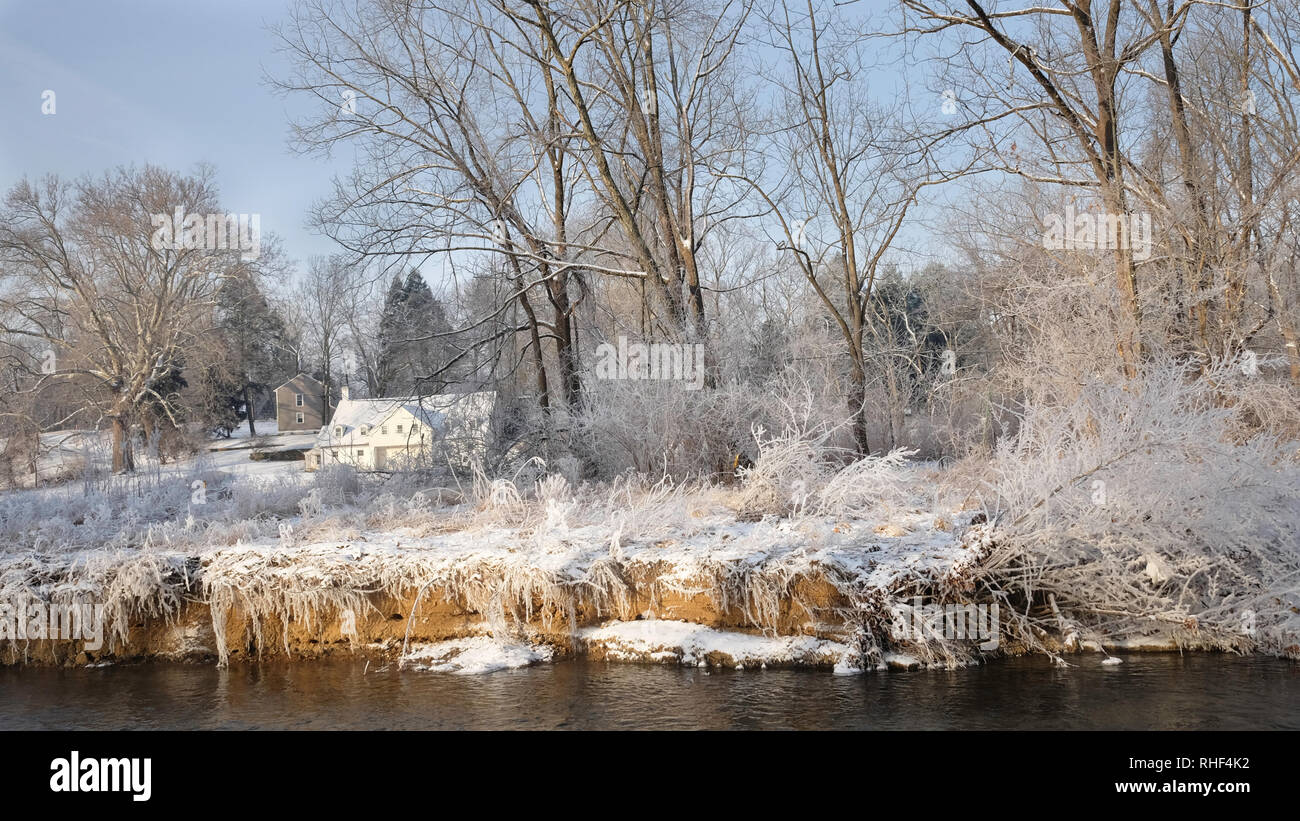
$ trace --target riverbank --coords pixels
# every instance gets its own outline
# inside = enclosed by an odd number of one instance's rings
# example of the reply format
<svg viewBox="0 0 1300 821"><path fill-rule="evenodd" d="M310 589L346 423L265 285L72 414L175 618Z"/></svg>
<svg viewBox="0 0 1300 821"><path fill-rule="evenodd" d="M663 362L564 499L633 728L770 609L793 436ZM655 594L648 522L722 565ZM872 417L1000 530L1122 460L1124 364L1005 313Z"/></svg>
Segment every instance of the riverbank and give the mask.
<svg viewBox="0 0 1300 821"><path fill-rule="evenodd" d="M958 667L1001 655L1180 649L1300 656L1300 559L1293 501L1300 496L1300 478L1289 461L1265 464L1254 450L1229 449L1214 468L1198 462L1202 485L1231 489L1232 516L1210 508L1204 487L1114 473L1101 496L1075 464L1054 466L1046 482L1013 454L948 466L910 462L903 451L838 463L816 440L793 435L763 442L761 458L733 483L651 481L642 475L579 485L539 465L510 479L477 476L472 483L431 485L431 474L374 476L340 468L320 471L301 484L251 476L153 474L17 492L0 499L0 664L81 665L144 659L202 660L218 663L359 653L433 669L467 671L571 657L718 667L808 666L848 673L889 667ZM1186 454L1164 467L1181 478L1189 471ZM1002 485L982 495L990 475Z"/></svg>
<svg viewBox="0 0 1300 821"><path fill-rule="evenodd" d="M885 668L955 667L1030 649L1002 629L996 602L977 605L984 622L965 624L970 634L952 635L949 611L919 601L977 601L975 579L996 546L995 531L977 512L892 510L891 522L813 517L740 521L723 509L695 510L696 528L669 538L623 540L618 526L571 525L553 507L547 518L512 528L458 527L451 516L432 532L410 527L387 533L357 533L351 541L296 544L289 530L278 541L199 550L95 551L8 561L0 575L9 591L31 602L48 602L47 618L63 603L93 602L81 634L68 637L68 618L59 616L64 636L32 637L37 618L0 628L0 664L76 666L147 660L182 660L218 664L353 655L431 670L469 674L568 658L722 668L814 667L844 674ZM1043 634L1040 642L1058 653L1217 648L1192 630L1160 628L1146 637L1103 640Z"/></svg>
<svg viewBox="0 0 1300 821"><path fill-rule="evenodd" d="M844 519L738 521L724 511L696 511L696 528L660 540L622 539L618 529L591 525L572 527L554 509L549 519L517 528L467 528L427 534L411 528L339 542L243 544L201 551L94 551L9 561L2 572L11 599L57 603L92 602L102 609L102 642L32 637L32 625L13 624L6 635L29 635L0 645L0 660L8 664L80 664L153 658L230 661L359 652L391 656L444 642L495 636L498 643L547 648L550 655L653 661L669 658L730 666L773 664L857 668L883 661L886 647L864 657L863 634L890 620L889 604L917 591L970 590L972 572L993 546L987 525L959 525L927 511L896 512L894 524Z"/></svg>

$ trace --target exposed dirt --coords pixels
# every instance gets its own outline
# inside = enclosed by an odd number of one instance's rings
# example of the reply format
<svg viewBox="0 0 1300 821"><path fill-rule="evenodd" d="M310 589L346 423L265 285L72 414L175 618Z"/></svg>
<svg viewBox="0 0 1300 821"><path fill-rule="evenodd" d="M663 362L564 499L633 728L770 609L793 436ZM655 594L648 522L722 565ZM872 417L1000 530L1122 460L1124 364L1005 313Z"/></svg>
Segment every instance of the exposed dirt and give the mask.
<svg viewBox="0 0 1300 821"><path fill-rule="evenodd" d="M506 619L468 610L440 589L425 589L416 608L417 589L398 597L376 592L366 597L368 606L359 612L319 612L287 626L272 614L255 621L235 607L226 614L226 644L231 661L282 656L307 658L342 652L396 655L404 643L427 643L484 634L505 623L512 632L526 635L530 640L555 645L562 653L575 651L574 635L579 628L597 626L614 615L627 619L648 618L683 621L736 632L758 633L739 602L723 608L706 592L686 594L658 589L651 574L630 580L631 596L622 614L598 613L591 607L577 604L572 614L535 600L531 615L515 611ZM98 651L85 651L81 641L5 641L0 647L0 664L82 665L96 662L163 658L175 660L215 661L218 656L209 605L201 601L186 601L170 619L154 618L132 621L126 642L107 639ZM840 637L844 625L837 612L851 604L824 578L799 578L792 583L793 595L782 600L778 623L778 634ZM698 589L707 590L708 580L700 579Z"/></svg>

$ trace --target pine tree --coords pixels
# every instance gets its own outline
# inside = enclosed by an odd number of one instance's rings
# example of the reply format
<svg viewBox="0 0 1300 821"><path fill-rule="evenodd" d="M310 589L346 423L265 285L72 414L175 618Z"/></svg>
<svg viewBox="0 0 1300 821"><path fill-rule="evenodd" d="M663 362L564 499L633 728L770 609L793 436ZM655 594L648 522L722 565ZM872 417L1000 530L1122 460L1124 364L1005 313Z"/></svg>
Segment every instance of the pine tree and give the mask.
<svg viewBox="0 0 1300 821"><path fill-rule="evenodd" d="M446 385L446 375L442 372L448 360L448 343L443 335L451 329L444 309L418 271L412 270L404 281L397 276L389 287L380 323L380 349L377 380L382 395L430 394L440 392Z"/></svg>
<svg viewBox="0 0 1300 821"><path fill-rule="evenodd" d="M387 292L379 326L379 339L380 349L377 365L376 381L379 396L390 395L394 392L400 371L401 344L405 334L405 311L406 291L401 277L396 275Z"/></svg>
<svg viewBox="0 0 1300 821"><path fill-rule="evenodd" d="M243 273L225 280L218 295L219 328L230 357L230 364L245 405L244 416L248 419L251 435L256 435L254 418L256 414L255 396L271 389L271 383L286 375L286 368L292 368L289 347L285 342L286 330L283 319L272 309L252 274Z"/></svg>

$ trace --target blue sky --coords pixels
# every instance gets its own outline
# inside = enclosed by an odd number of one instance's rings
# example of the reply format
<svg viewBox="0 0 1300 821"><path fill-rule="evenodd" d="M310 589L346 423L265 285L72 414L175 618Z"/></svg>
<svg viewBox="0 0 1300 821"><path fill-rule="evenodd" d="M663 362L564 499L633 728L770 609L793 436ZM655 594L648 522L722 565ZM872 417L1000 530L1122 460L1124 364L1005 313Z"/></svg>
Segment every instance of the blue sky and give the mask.
<svg viewBox="0 0 1300 821"><path fill-rule="evenodd" d="M312 203L330 193L330 177L350 171L353 158L351 148L336 149L332 159L294 154L288 143L290 119L313 104L306 96L283 97L268 86L266 76L286 77L289 67L267 25L286 19L292 0L40 0L0 0L0 191L6 191L23 176L100 174L118 165L153 163L178 171L191 171L200 161L213 165L226 211L260 214L262 231L278 235L288 255L303 265L309 256L340 250L332 241L313 232L304 224ZM886 66L875 81L877 91L939 102L896 65ZM55 91L56 114L42 115L42 91Z"/></svg>
<svg viewBox="0 0 1300 821"><path fill-rule="evenodd" d="M287 144L289 118L304 101L280 96L264 83L264 72L282 76L285 63L275 51L276 41L265 25L285 17L289 0L228 0L222 3L149 0L110 2L90 0L0 0L0 189L7 190L23 176L98 174L120 164L153 163L184 172L201 162L212 163L227 211L261 214L262 231L279 235L289 255L300 260L337 249L332 242L309 231L303 223L312 202L328 193L331 174L348 170L352 158L336 156L334 161L294 154ZM42 91L55 91L56 114L42 115Z"/></svg>

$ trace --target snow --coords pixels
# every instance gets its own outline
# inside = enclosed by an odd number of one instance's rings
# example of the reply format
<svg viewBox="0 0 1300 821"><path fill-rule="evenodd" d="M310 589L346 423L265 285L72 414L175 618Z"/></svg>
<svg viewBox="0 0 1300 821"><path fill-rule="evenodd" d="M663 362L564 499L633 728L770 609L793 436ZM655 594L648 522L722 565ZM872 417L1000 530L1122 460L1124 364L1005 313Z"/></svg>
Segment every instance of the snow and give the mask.
<svg viewBox="0 0 1300 821"><path fill-rule="evenodd" d="M340 477L305 473L298 462L249 462L246 450L221 450L128 479L119 477L102 486L74 485L8 494L0 506L0 592L98 590L114 600L106 615L111 625L141 612L167 613L196 593L212 605L217 652L225 650L223 614L234 605L255 622L302 623L365 607L373 592L409 597L411 590L430 589L489 623L560 619L580 606L589 617L627 622L626 634L594 634L609 656L647 653L650 660L709 660L746 667L772 663L809 663L847 670L845 635L776 637L784 613L807 613L807 624L816 624L821 603L803 598L801 580L814 579L853 607L876 608L902 587L934 584L959 585L991 545L986 527L953 526L963 514L918 497L914 504L884 503L849 517L810 515L739 521L728 489L704 485L673 486L636 480L573 488L555 474L525 493L504 479L473 489L470 503L446 506L439 488L411 491L375 480L339 485ZM746 632L724 633L653 620L666 594L740 617ZM651 591L650 613L634 613L632 579L639 596ZM191 495L195 476L204 476L206 498L197 504ZM925 487L927 472L911 474L915 487ZM670 635L645 634L650 629L688 631ZM654 638L663 646L638 649Z"/></svg>
<svg viewBox="0 0 1300 821"><path fill-rule="evenodd" d="M260 436L274 435L278 433L278 419L275 418L260 420L254 420L254 424L257 430L257 435ZM231 438L247 438L251 436L248 423L243 422L231 432Z"/></svg>
<svg viewBox="0 0 1300 821"><path fill-rule="evenodd" d="M542 662L551 661L555 650L547 645L532 645L499 641L489 636L477 636L435 643L414 645L402 659L403 664L410 663L415 670L466 675L482 674L508 669L516 669Z"/></svg>
<svg viewBox="0 0 1300 821"><path fill-rule="evenodd" d="M254 438L245 437L214 441L207 446L207 452L242 451L246 453L253 450L269 451L300 450L305 451L315 443L316 434L312 432L292 432L290 433L264 435L260 434Z"/></svg>
<svg viewBox="0 0 1300 821"><path fill-rule="evenodd" d="M246 423L235 430L230 438L213 440L207 444L207 463L216 469L232 474L275 475L293 472L304 473L304 464L300 461L252 461L249 455L254 451L266 452L305 451L312 447L318 434L314 431L298 431L279 433L277 420L257 421L258 436L250 437Z"/></svg>
<svg viewBox="0 0 1300 821"><path fill-rule="evenodd" d="M687 666L721 666L742 669L775 665L801 665L834 667L837 671L853 669L852 657L857 654L847 645L810 636L767 636L719 630L691 622L647 619L634 621L612 621L600 627L579 630L578 637L589 653L597 649L600 656L609 660L675 663Z"/></svg>
<svg viewBox="0 0 1300 821"><path fill-rule="evenodd" d="M88 460L92 462L101 459L100 454L107 454L109 438L107 432L92 430L67 429L40 433L39 446L36 462L37 474L42 482L60 481L82 473ZM32 478L29 474L18 476L18 480L30 487ZM0 449L9 444L7 439L0 438Z"/></svg>

